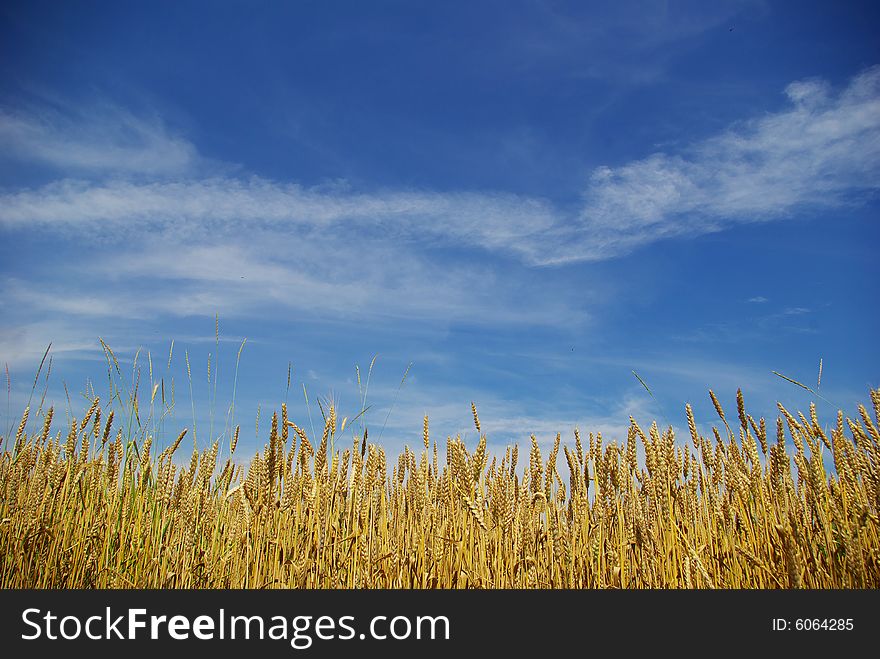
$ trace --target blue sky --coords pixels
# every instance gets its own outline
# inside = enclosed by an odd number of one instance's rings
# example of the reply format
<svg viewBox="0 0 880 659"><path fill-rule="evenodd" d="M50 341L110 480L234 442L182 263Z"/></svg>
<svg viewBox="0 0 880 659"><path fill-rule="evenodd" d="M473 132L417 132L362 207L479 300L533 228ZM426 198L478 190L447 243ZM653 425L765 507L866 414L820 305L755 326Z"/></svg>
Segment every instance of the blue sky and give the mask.
<svg viewBox="0 0 880 659"><path fill-rule="evenodd" d="M216 382L215 418L224 418L231 398L236 352L246 336L237 384L236 413L252 451L257 407L266 415L289 396L292 417L308 428L302 385L311 398L334 395L343 415L356 415L362 402L355 376L378 354L367 397L369 434L393 450L420 442L422 414L428 413L437 438L458 433L475 441L469 406L475 400L492 444L569 435L574 425L624 438L629 416L681 426L685 401L693 402L700 424L714 423L706 390L713 388L731 409L738 386L757 415L773 416L775 400L803 409L812 397L772 374L773 369L815 386L820 358L824 361L821 395L851 413L880 382L878 226L880 175L880 52L874 3L676 2L552 3L491 3L4 3L0 18L0 357L11 373L10 415L21 413L46 345L52 344L48 398L65 408L63 383L79 401L88 381L106 399L106 367L98 336L113 348L127 374L150 353L156 379L163 377L171 339L177 404L169 426L193 425L184 355L190 358L199 442L208 442L213 385L206 380L209 353ZM632 375L633 369L652 387L653 399Z"/></svg>

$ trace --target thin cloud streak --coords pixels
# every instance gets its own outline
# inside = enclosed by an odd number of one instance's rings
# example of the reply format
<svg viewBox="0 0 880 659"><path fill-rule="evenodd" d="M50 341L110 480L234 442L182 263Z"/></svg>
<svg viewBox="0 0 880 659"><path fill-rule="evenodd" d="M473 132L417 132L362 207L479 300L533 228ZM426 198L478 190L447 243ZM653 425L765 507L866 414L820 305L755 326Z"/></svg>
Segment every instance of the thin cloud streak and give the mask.
<svg viewBox="0 0 880 659"><path fill-rule="evenodd" d="M10 228L41 226L55 231L78 230L85 225L120 231L120 236L150 230L184 238L196 238L207 235L236 234L257 229L284 229L294 231L353 231L387 241L465 245L500 251L526 252L531 241L537 241L557 220L547 202L505 194L452 194L401 192L370 194L330 192L253 177L247 180L225 178L144 184L127 181L113 181L98 185L85 181L63 180L36 190L27 190L0 196L0 225Z"/></svg>
<svg viewBox="0 0 880 659"><path fill-rule="evenodd" d="M10 112L0 110L0 141L4 146L6 157L14 156L26 161L35 161L66 171L161 175L166 174L179 174L190 171L199 163L197 149L186 139L171 134L159 117L143 118L111 104L91 108L89 112L71 115L47 108L29 112Z"/></svg>
<svg viewBox="0 0 880 659"><path fill-rule="evenodd" d="M354 245L315 236L285 246L269 233L251 233L248 244L236 244L229 240L193 246L148 240L127 248L93 248L89 262L58 266L51 286L23 277L0 279L0 295L22 313L143 320L164 316L187 317L251 317L269 311L303 319L336 319L354 322L467 322L470 326L492 325L551 326L562 316L571 324L588 322L588 315L564 292L549 299L538 282L521 281L517 276L499 277L487 266L479 263L445 262L394 249L383 243ZM534 313L521 313L524 305Z"/></svg>

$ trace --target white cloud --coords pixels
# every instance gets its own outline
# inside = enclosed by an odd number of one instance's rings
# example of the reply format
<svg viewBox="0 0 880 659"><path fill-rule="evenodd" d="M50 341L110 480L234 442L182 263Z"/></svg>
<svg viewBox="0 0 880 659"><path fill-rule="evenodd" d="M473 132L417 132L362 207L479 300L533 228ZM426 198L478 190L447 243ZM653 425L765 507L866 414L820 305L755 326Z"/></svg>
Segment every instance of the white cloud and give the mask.
<svg viewBox="0 0 880 659"><path fill-rule="evenodd" d="M314 231L343 234L345 238L380 238L387 242L450 244L480 247L490 250L526 253L557 220L552 208L544 201L507 194L400 192L365 194L307 189L295 184L281 184L256 177L245 180L222 178L144 184L127 181L113 181L102 184L65 180L34 190L25 190L0 196L0 224L8 227L39 226L56 230L77 229L88 226L116 231L125 236L157 231L183 239L252 231L258 229L288 230L291 250L303 232Z"/></svg>
<svg viewBox="0 0 880 659"><path fill-rule="evenodd" d="M761 296L756 296L746 300L748 303L759 304L767 303L769 301L767 297Z"/></svg>
<svg viewBox="0 0 880 659"><path fill-rule="evenodd" d="M258 230L217 237L196 246L161 234L122 245L98 243L90 247L88 261L59 262L53 267L51 285L21 277L0 277L0 296L21 313L61 315L65 317L144 320L162 317L196 317L249 318L265 316L307 319L324 318L371 323L466 322L471 326L490 325L548 326L563 316L570 325L587 321L583 308L571 303L574 295L583 296L585 290L549 296L539 282L521 280L521 273L500 277L485 264L429 258L414 251L397 248L380 240L363 239L353 242L332 233L325 236L320 233L283 241L272 231Z"/></svg>
<svg viewBox="0 0 880 659"><path fill-rule="evenodd" d="M591 176L581 209L569 214L546 200L494 192L447 193L411 190L354 191L342 185L311 188L259 178L197 177L201 156L159 121L112 110L89 119L46 113L0 113L0 140L15 157L41 158L71 176L37 188L0 193L0 231L14 239L16 232L50 232L88 245L88 259L48 261L51 288L24 279L0 281L3 298L32 314L20 323L48 314L57 319L147 319L164 315L240 316L268 309L347 318L510 324L555 324L584 322L583 300L521 267L612 258L669 237L701 235L738 223L779 219L796 213L862 202L880 187L880 66L862 72L840 91L820 80L797 81L785 88L786 108L738 124L677 154L657 153L618 166L597 168ZM30 342L30 336L6 334L3 346L7 355ZM520 265L484 259L480 252L521 261ZM114 178L84 180L81 175L107 171ZM809 316L793 307L782 314L789 318Z"/></svg>
<svg viewBox="0 0 880 659"><path fill-rule="evenodd" d="M682 154L659 153L615 167L599 167L592 175L580 217L549 261L601 260L671 236L693 236L720 230L732 224L785 218L800 209L827 208L863 200L864 195L874 195L880 187L880 65L860 73L835 97L826 83L814 80L791 83L784 91L793 105L785 110L733 126L721 134L692 145Z"/></svg>
<svg viewBox="0 0 880 659"><path fill-rule="evenodd" d="M87 113L71 114L45 108L27 113L0 110L0 141L7 157L15 156L21 159L45 163L64 171L88 172L92 171L131 174L178 174L190 170L199 160L196 149L189 141L170 133L165 124L157 117L140 117L114 105L97 105L89 108Z"/></svg>
<svg viewBox="0 0 880 659"><path fill-rule="evenodd" d="M51 321L39 321L14 325L8 324L0 328L0 359L10 367L13 371L18 368L33 369L34 374L47 348L51 343L53 356L61 355L66 359L78 359L93 360L101 356L101 349L97 339L97 333L88 338L77 325L55 319Z"/></svg>
<svg viewBox="0 0 880 659"><path fill-rule="evenodd" d="M86 227L113 231L122 238L152 233L172 239L197 241L220 234L240 236L259 229L281 231L293 251L304 237L338 236L353 242L364 240L419 249L438 245L479 249L512 256L533 265L609 259L668 237L698 235L721 230L731 224L787 218L800 208L810 211L862 201L880 187L880 66L863 71L836 95L827 83L815 80L794 82L785 89L790 107L736 125L677 154L657 153L617 166L598 167L589 179L581 210L571 216L545 200L504 193L445 193L405 190L358 192L336 188L310 188L253 177L246 180L226 177L139 182L122 180L91 182L66 179L33 189L0 194L0 226L81 230ZM135 134L134 147L116 147L117 137L100 138L93 127L54 132L37 120L3 117L6 140L61 164L69 156L72 168L89 163L146 171L163 163L185 168L195 157L189 144L169 136L164 126L131 118L121 122Z"/></svg>

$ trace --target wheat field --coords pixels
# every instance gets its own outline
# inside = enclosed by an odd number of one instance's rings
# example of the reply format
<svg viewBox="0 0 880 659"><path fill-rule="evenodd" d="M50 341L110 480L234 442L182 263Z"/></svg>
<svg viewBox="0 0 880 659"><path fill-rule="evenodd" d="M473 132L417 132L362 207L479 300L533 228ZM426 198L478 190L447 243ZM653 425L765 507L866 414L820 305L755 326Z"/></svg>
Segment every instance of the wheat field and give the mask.
<svg viewBox="0 0 880 659"><path fill-rule="evenodd" d="M11 588L873 588L880 586L880 479L880 388L854 419L839 413L830 426L822 426L812 405L806 415L780 407L775 423L751 418L738 391L736 415L726 415L714 393L709 393L721 420L708 437L699 435L690 406L685 407L690 437L681 438L653 424L646 430L631 418L626 440L619 443L576 432L565 446L558 435L546 457L533 436L521 452L516 445L490 457L476 407L471 408L480 440L470 451L459 438L433 439L425 416L419 446L393 457L369 441L368 432L352 435L331 405L320 436L311 437L288 416L285 404L272 418L267 444L248 461L237 461L238 427L230 441L186 454L187 430L160 452L150 436L128 438L96 397L81 418L56 431L54 409L33 415L26 408L15 433L0 439L0 587Z"/></svg>

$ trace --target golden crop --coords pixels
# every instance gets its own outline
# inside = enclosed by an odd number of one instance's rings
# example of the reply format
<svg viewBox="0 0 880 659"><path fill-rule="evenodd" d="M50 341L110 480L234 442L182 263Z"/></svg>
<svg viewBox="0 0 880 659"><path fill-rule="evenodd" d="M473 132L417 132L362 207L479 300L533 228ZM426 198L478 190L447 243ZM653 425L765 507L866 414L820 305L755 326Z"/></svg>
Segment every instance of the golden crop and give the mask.
<svg viewBox="0 0 880 659"><path fill-rule="evenodd" d="M126 440L96 399L83 417L53 435L51 408L30 433L27 409L15 434L0 441L0 587L9 588L875 588L880 587L880 478L880 390L870 392L873 417L864 406L855 420L839 415L830 429L819 423L813 406L806 417L780 407L774 435L747 413L738 393L738 419L728 420L713 393L712 397L723 424L708 437L699 435L688 405L689 438L683 442L653 424L645 431L632 419L624 444L575 433L573 446L564 448L558 435L546 460L533 436L527 457L510 446L503 455L489 456L485 434L471 452L459 438L447 438L444 448L431 440L426 416L418 453L408 448L393 461L364 435L354 436L348 449L331 451L344 433L331 406L321 436L311 438L283 412L273 416L267 445L244 466L232 460L239 432L222 451L219 443L175 463L186 430L166 449L156 453L150 437ZM826 473L824 457L831 455L835 469Z"/></svg>

